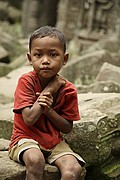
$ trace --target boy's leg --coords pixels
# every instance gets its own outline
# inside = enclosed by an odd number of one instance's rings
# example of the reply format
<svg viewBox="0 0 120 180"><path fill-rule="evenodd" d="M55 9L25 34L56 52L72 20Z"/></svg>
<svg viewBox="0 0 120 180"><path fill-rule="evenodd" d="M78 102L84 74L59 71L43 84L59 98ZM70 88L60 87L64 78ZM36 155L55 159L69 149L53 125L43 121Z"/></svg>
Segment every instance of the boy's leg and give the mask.
<svg viewBox="0 0 120 180"><path fill-rule="evenodd" d="M60 157L55 161L55 164L59 169L61 173L61 180L84 180L85 175L86 173L85 168L81 166L76 158L72 155L64 155Z"/></svg>
<svg viewBox="0 0 120 180"><path fill-rule="evenodd" d="M23 153L23 160L26 166L26 180L43 180L43 174L45 165L45 161L44 157L42 153L39 149L35 148L31 148L27 150Z"/></svg>
<svg viewBox="0 0 120 180"><path fill-rule="evenodd" d="M51 154L47 159L50 164L54 163L59 169L61 173L61 180L84 180L85 175L86 173L85 166L85 162L80 155L79 155L72 151L68 144L63 141L62 141L54 147L51 152Z"/></svg>
<svg viewBox="0 0 120 180"><path fill-rule="evenodd" d="M45 164L45 160L43 154L40 149L38 142L35 141L31 139L21 139L17 144L10 149L9 153L9 157L15 161L26 165L26 180L43 180L43 175Z"/></svg>

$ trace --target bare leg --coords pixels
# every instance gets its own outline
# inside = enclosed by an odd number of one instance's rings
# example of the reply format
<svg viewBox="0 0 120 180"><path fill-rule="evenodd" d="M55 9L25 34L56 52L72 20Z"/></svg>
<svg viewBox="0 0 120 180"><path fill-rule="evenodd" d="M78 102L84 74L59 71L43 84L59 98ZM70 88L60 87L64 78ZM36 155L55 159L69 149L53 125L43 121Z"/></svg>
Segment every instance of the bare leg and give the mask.
<svg viewBox="0 0 120 180"><path fill-rule="evenodd" d="M45 165L45 161L44 157L42 153L39 149L35 148L31 148L27 150L26 150L23 155L23 161L25 162L26 168L26 179L24 180L43 180L43 174Z"/></svg>
<svg viewBox="0 0 120 180"><path fill-rule="evenodd" d="M84 168L84 172L83 174L83 169L75 157L71 155L65 155L59 158L55 161L55 164L59 169L61 173L61 180L84 180L85 174L85 170Z"/></svg>

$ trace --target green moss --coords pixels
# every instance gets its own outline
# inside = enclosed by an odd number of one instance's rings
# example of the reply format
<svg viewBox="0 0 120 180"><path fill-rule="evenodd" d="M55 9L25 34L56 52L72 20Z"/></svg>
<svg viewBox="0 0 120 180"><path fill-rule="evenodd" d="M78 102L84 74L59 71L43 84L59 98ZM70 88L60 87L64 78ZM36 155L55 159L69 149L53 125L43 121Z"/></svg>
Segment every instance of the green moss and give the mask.
<svg viewBox="0 0 120 180"><path fill-rule="evenodd" d="M103 168L102 169L103 174L109 174L119 169L120 169L120 160L118 160L120 159L116 160L112 163L108 165Z"/></svg>

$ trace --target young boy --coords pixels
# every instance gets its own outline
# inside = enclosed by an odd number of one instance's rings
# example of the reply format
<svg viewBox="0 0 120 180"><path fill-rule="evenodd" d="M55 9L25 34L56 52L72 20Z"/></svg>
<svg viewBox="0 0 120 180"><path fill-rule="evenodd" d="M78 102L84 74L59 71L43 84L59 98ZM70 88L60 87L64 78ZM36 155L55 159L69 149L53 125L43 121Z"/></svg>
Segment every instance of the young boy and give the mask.
<svg viewBox="0 0 120 180"><path fill-rule="evenodd" d="M78 105L76 89L72 83L58 75L58 73L62 67L62 66L66 64L68 60L68 55L66 52L66 44L64 35L58 30L55 27L45 26L34 31L30 38L29 45L29 52L27 55L28 59L34 70L25 74L20 77L15 93L14 110L14 126L11 139L9 154L10 158L21 163L25 164L26 168L26 180L42 180L45 164L45 162L56 165L59 169L61 173L61 180L80 180L84 179L83 174L83 167L85 163L83 159L77 154L73 152L67 144L62 139L61 133L65 134L70 132L73 126L73 121L80 120L78 109Z"/></svg>

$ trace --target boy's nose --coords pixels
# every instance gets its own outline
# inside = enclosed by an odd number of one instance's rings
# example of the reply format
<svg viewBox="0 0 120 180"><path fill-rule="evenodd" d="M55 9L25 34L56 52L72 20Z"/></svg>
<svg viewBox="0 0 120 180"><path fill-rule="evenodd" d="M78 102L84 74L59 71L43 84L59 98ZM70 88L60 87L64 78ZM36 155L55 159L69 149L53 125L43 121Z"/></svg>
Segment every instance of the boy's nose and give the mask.
<svg viewBox="0 0 120 180"><path fill-rule="evenodd" d="M49 58L46 56L44 56L42 62L42 64L49 64L50 62Z"/></svg>

